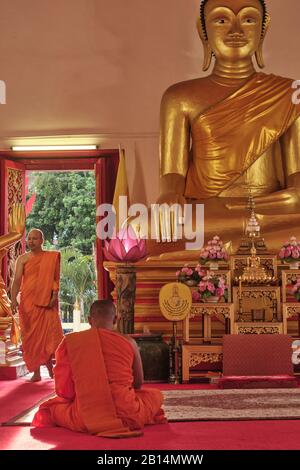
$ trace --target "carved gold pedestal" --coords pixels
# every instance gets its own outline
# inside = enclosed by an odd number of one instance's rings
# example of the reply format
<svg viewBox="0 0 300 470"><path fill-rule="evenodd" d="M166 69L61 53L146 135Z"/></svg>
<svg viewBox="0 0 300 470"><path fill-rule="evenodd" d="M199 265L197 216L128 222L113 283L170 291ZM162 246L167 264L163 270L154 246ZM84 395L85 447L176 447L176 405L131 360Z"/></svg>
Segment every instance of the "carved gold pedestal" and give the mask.
<svg viewBox="0 0 300 470"><path fill-rule="evenodd" d="M19 347L14 345L10 340L10 333L12 321L10 317L0 317L0 341L4 347L5 355L0 364L0 379L15 379L27 373L27 369L20 353Z"/></svg>
<svg viewBox="0 0 300 470"><path fill-rule="evenodd" d="M165 338L170 338L172 335L172 324L163 317L160 311L159 304L159 291L166 283L176 281L176 271L182 268L187 262L190 266L194 266L198 263L187 260L171 261L144 261L135 263L136 279L136 297L134 311L135 332L140 333L149 330L153 333L162 333ZM116 271L117 263L105 262L104 267L109 272L111 281L116 285ZM221 337L224 333L224 324L214 318L212 319L212 328L216 335ZM190 326L191 334L196 334L199 329L199 324L192 322ZM112 294L115 301L117 301L117 290L116 287ZM178 335L182 336L182 328L179 327Z"/></svg>
<svg viewBox="0 0 300 470"><path fill-rule="evenodd" d="M216 363L222 363L223 358L222 349L222 345L210 345L188 344L184 344L182 347L182 382L185 383L189 382L191 373L191 368L201 363L207 364L207 371L209 371L211 366Z"/></svg>
<svg viewBox="0 0 300 470"><path fill-rule="evenodd" d="M234 334L283 334L283 323L271 322L235 322L234 327Z"/></svg>
<svg viewBox="0 0 300 470"><path fill-rule="evenodd" d="M300 303L294 303L288 302L290 303L284 303L283 306L283 314L284 332L285 334L289 334L296 332L297 337L300 337ZM297 321L292 321L295 317Z"/></svg>
<svg viewBox="0 0 300 470"><path fill-rule="evenodd" d="M202 336L200 335L198 330L196 338L204 343L210 343L212 340L212 318L218 318L224 326L223 334L229 334L233 333L234 315L234 305L231 303L218 303L214 304L210 303L196 303L192 305L190 313L183 322L183 339L184 343L188 343L190 340L190 329L191 325L190 320L199 317L202 322Z"/></svg>

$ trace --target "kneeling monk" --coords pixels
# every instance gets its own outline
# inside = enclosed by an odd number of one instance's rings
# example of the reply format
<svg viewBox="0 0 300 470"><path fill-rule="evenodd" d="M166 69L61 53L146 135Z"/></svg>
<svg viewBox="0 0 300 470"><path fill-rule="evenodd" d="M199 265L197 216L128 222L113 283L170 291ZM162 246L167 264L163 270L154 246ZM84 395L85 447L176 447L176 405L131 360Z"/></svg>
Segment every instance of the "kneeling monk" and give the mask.
<svg viewBox="0 0 300 470"><path fill-rule="evenodd" d="M89 321L92 328L86 331L70 334L65 337L56 351L56 365L54 369L55 384L57 396L40 405L32 424L37 427L56 425L68 428L74 431L86 432L105 437L125 437L141 435L143 426L147 424L162 423L166 421L161 407L163 400L161 392L155 389L141 389L143 381L143 372L141 360L138 348L134 340L128 337L112 331L113 326L116 322L116 310L111 300L94 301L91 307Z"/></svg>

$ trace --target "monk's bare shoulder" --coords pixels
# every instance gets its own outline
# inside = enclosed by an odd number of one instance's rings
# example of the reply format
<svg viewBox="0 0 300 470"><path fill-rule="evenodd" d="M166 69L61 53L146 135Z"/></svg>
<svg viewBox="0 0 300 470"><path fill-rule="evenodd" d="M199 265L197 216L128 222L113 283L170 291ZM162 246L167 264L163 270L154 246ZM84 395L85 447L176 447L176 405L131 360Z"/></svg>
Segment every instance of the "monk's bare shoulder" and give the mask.
<svg viewBox="0 0 300 470"><path fill-rule="evenodd" d="M123 334L119 333L120 335L132 344L134 348L137 348L137 344L135 340L130 336L126 334Z"/></svg>
<svg viewBox="0 0 300 470"><path fill-rule="evenodd" d="M25 265L28 261L30 257L30 253L25 253L21 255L20 255L17 260L18 264L23 265Z"/></svg>

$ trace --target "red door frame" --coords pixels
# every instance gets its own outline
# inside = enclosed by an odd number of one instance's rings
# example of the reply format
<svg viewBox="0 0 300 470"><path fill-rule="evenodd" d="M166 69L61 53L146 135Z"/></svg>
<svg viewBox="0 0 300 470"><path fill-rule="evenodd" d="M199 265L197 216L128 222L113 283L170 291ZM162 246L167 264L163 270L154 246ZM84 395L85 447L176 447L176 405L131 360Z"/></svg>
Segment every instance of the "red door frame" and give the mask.
<svg viewBox="0 0 300 470"><path fill-rule="evenodd" d="M78 171L91 170L95 171L96 192L96 204L98 205L105 201L101 201L101 193L100 188L101 176L99 172L101 168L99 164L99 159L115 157L119 155L119 149L114 149L110 150L69 151L58 151L52 152L48 151L40 152L26 152L0 151L0 160L9 160L13 162L17 165L24 165L26 171ZM101 254L102 246L101 241L96 238L96 263L98 287L98 297L103 299L103 269L100 262L102 258ZM0 214L1 220L0 230L3 235L7 229L7 219L5 209L3 209L7 203L7 194L5 194L5 202L1 205L1 210ZM5 176L5 172L1 170L1 188L6 187ZM24 189L24 198L25 196L25 187Z"/></svg>

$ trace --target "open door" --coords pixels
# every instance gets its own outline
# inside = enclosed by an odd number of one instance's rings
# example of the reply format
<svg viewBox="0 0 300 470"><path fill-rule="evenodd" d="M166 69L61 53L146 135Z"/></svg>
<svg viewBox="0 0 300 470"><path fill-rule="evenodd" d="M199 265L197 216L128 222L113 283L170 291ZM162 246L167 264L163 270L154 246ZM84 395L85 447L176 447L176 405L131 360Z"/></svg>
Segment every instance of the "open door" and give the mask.
<svg viewBox="0 0 300 470"><path fill-rule="evenodd" d="M21 203L25 204L25 165L21 163L2 158L0 167L1 173L1 179L0 222L0 233L3 234L7 233L8 229L8 216L14 203ZM14 274L15 262L17 258L25 249L25 235L24 239L11 248L3 261L2 272L3 279L6 283L8 293L10 293L11 285Z"/></svg>

